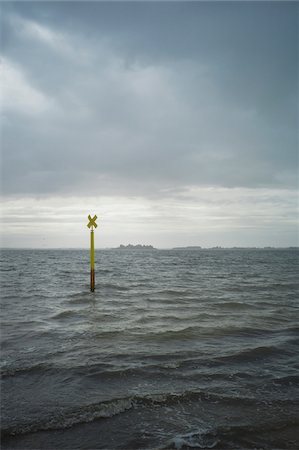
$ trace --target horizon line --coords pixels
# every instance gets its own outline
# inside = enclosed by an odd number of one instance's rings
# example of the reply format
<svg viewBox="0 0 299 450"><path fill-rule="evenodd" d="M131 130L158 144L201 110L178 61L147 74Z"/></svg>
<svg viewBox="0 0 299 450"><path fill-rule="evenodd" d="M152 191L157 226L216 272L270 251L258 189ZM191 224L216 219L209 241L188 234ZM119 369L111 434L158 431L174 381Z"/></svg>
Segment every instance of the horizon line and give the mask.
<svg viewBox="0 0 299 450"><path fill-rule="evenodd" d="M210 250L217 250L242 249L295 249L299 249L299 245L281 246L231 246L227 247L223 246L218 246L206 247L194 245L194 246L190 245L190 246L161 247L153 247L145 250L175 250L179 249ZM91 250L87 247L23 247L1 246L0 251L3 250L84 250L88 251ZM118 247L99 247L94 249L97 250L142 250L142 248L136 249L133 248L131 249L125 246L121 249L119 245ZM140 244L141 246L144 245L146 246L148 244Z"/></svg>

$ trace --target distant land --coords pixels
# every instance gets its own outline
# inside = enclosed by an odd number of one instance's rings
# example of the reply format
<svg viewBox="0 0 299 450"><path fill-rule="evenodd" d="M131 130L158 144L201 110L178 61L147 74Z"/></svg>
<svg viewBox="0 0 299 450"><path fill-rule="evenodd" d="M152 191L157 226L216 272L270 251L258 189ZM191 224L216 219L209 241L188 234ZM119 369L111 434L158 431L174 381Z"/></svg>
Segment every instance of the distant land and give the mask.
<svg viewBox="0 0 299 450"><path fill-rule="evenodd" d="M123 244L118 247L97 247L96 250L116 250L123 249L121 250L131 249L136 250L134 249L156 250L154 251L163 250L178 250L176 251L185 250L195 251L216 250L257 250L292 250L297 251L299 250L299 246L263 246L265 247L257 246L243 246L225 247L219 246L209 247L193 246L171 247L155 247L151 245L141 245L143 244L131 245L133 244L126 245ZM27 247L1 246L0 250L32 250L38 250L42 251L55 250L86 250L87 252L87 247Z"/></svg>
<svg viewBox="0 0 299 450"><path fill-rule="evenodd" d="M295 246L283 247L274 247L270 246L258 247L253 246L251 247L244 247L240 246L228 247L216 246L212 247L190 246L184 246L180 247L167 248L169 250L189 250L193 251L200 250L248 250L252 249L259 250L274 250L281 249L296 250L299 248ZM159 250L151 245L147 245L139 244L135 245L131 244L126 245L122 244L115 249L128 250Z"/></svg>
<svg viewBox="0 0 299 450"><path fill-rule="evenodd" d="M119 249L139 250L141 249L152 250L157 250L151 245L143 245L139 244L135 245L130 244L126 245L121 244L118 248Z"/></svg>
<svg viewBox="0 0 299 450"><path fill-rule="evenodd" d="M186 246L184 247L174 247L173 250L198 250L203 248L200 246Z"/></svg>
<svg viewBox="0 0 299 450"><path fill-rule="evenodd" d="M296 251L299 247L298 246L280 247L274 247L270 246L258 247L253 246L251 247L238 246L230 247L225 247L217 246L211 247L191 246L187 246L183 247L175 247L171 249L174 250L236 250L240 249L245 250L255 249L258 250L271 250L286 249L290 250L295 249Z"/></svg>

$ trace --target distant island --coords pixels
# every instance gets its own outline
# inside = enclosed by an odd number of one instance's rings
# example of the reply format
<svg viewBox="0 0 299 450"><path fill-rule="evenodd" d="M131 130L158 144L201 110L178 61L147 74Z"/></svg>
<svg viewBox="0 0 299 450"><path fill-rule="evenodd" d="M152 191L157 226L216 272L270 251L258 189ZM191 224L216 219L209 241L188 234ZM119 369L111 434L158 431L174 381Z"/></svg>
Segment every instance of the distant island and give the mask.
<svg viewBox="0 0 299 450"><path fill-rule="evenodd" d="M201 251L214 250L218 251L233 250L291 250L298 250L299 248L298 246L280 247L273 247L269 246L259 247L241 247L236 246L232 247L224 247L220 246L208 247L203 247L198 245L192 246L187 246L167 248L156 248L151 245L145 245L139 244L135 245L131 244L126 245L122 244L118 247L108 248L106 249L119 250L153 250L157 251L162 250L171 250L178 251L182 250L187 251L198 251L203 250Z"/></svg>
<svg viewBox="0 0 299 450"><path fill-rule="evenodd" d="M186 246L184 247L174 247L173 250L195 250L202 249L202 247L200 246Z"/></svg>
<svg viewBox="0 0 299 450"><path fill-rule="evenodd" d="M137 250L155 250L155 248L151 245L143 245L139 244L135 245L130 244L126 245L121 244L118 248L124 250L122 249Z"/></svg>
<svg viewBox="0 0 299 450"><path fill-rule="evenodd" d="M265 246L265 247L241 247L236 246L232 247L227 247L217 246L211 247L191 246L187 246L183 247L175 247L170 250L298 250L299 248L298 246L280 247Z"/></svg>

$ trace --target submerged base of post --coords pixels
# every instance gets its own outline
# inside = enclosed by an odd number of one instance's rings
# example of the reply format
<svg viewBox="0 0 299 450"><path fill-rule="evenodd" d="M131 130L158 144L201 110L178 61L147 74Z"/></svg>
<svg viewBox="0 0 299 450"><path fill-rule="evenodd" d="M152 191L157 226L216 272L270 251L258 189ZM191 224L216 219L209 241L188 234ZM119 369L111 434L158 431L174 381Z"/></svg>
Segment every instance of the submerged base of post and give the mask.
<svg viewBox="0 0 299 450"><path fill-rule="evenodd" d="M91 292L94 292L95 288L95 272L92 268L91 270L90 277L90 288Z"/></svg>

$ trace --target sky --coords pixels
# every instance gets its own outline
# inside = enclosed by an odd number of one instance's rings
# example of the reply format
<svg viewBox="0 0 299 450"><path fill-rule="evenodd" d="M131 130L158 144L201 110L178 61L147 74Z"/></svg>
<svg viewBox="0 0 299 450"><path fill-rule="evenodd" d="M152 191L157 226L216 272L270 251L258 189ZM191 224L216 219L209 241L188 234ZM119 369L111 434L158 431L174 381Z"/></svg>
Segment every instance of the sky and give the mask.
<svg viewBox="0 0 299 450"><path fill-rule="evenodd" d="M115 247L121 244L150 244L160 248L195 245L204 247L221 246L297 246L298 240L298 2L75 2L1 2L1 152L2 246L32 248L89 247L88 214L97 214L96 248Z"/></svg>

